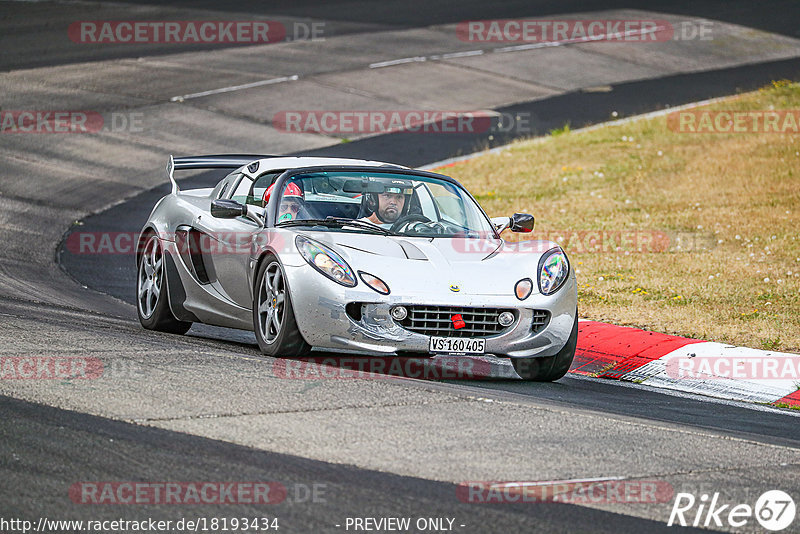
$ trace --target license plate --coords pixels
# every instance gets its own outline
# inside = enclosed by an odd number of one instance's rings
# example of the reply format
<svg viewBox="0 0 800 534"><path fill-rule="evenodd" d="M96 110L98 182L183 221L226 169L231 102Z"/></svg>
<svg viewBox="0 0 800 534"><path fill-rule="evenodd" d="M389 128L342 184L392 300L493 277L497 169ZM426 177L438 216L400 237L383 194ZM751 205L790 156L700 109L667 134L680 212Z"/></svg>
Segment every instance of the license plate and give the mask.
<svg viewBox="0 0 800 534"><path fill-rule="evenodd" d="M429 351L434 353L483 354L485 350L485 339L452 338L448 337L430 337Z"/></svg>

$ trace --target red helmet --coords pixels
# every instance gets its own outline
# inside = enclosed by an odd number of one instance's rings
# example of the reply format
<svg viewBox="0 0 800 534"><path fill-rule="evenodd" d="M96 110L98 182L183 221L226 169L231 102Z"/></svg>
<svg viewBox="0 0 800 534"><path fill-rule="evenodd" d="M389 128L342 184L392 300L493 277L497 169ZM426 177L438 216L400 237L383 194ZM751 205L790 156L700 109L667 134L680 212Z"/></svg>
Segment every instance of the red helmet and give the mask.
<svg viewBox="0 0 800 534"><path fill-rule="evenodd" d="M283 197L284 199L288 198L293 197L297 200L304 201L304 194L302 190L296 183L293 182L288 184L284 190Z"/></svg>
<svg viewBox="0 0 800 534"><path fill-rule="evenodd" d="M301 188L295 183L291 182L285 187L283 195L283 199L293 199L301 201L305 200L304 199L304 194ZM269 201L271 195L275 185L274 183L268 187L263 196L263 202L265 207Z"/></svg>

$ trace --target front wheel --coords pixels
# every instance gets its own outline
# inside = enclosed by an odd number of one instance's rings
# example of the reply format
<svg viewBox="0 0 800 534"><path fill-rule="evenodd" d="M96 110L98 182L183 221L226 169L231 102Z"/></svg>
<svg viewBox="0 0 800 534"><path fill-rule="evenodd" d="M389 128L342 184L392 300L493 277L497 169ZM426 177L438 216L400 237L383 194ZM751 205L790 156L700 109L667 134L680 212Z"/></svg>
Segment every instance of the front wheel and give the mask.
<svg viewBox="0 0 800 534"><path fill-rule="evenodd" d="M561 350L555 355L547 357L521 358L511 358L512 365L517 373L522 379L532 381L554 381L563 377L569 369L573 361L577 346L578 326L578 317L576 312L575 318L572 330L567 342Z"/></svg>
<svg viewBox="0 0 800 534"><path fill-rule="evenodd" d="M254 330L259 347L262 353L272 356L294 357L306 354L310 351L311 347L303 338L297 326L284 271L281 264L275 258L262 262L258 272L253 307Z"/></svg>
<svg viewBox="0 0 800 534"><path fill-rule="evenodd" d="M193 323L181 321L175 318L169 307L167 292L167 281L165 265L165 256L157 235L151 235L146 242L144 250L140 256L137 271L137 312L141 325L147 329L177 334L185 334L190 328Z"/></svg>

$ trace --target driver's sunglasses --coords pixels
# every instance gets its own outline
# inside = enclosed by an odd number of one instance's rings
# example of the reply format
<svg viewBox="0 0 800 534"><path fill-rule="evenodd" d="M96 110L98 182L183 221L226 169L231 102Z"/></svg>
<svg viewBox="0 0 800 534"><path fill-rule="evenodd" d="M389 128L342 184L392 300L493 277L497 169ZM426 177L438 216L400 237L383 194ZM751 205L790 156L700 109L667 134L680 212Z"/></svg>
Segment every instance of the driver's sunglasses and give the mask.
<svg viewBox="0 0 800 534"><path fill-rule="evenodd" d="M280 206L280 211L286 212L287 211L291 211L296 214L300 211L301 207L299 204L295 203L282 203Z"/></svg>

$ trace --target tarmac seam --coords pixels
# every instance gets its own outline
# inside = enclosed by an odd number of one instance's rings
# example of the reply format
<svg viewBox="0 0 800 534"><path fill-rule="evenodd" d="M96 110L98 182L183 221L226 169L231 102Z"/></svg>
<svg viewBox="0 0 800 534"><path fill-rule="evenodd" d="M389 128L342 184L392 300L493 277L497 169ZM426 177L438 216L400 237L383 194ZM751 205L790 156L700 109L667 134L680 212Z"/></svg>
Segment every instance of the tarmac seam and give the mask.
<svg viewBox="0 0 800 534"><path fill-rule="evenodd" d="M263 411L250 413L204 414L180 417L146 418L142 418L124 419L124 421L137 424L143 424L155 422L186 421L205 419L217 419L243 417L309 413L326 412L349 410L402 407L416 407L425 406L433 404L450 404L470 402L478 402L477 400L465 398L436 401L430 402L430 401L411 403L397 403L381 404L359 405L349 405L327 408L323 407L319 408L309 408L293 410Z"/></svg>

